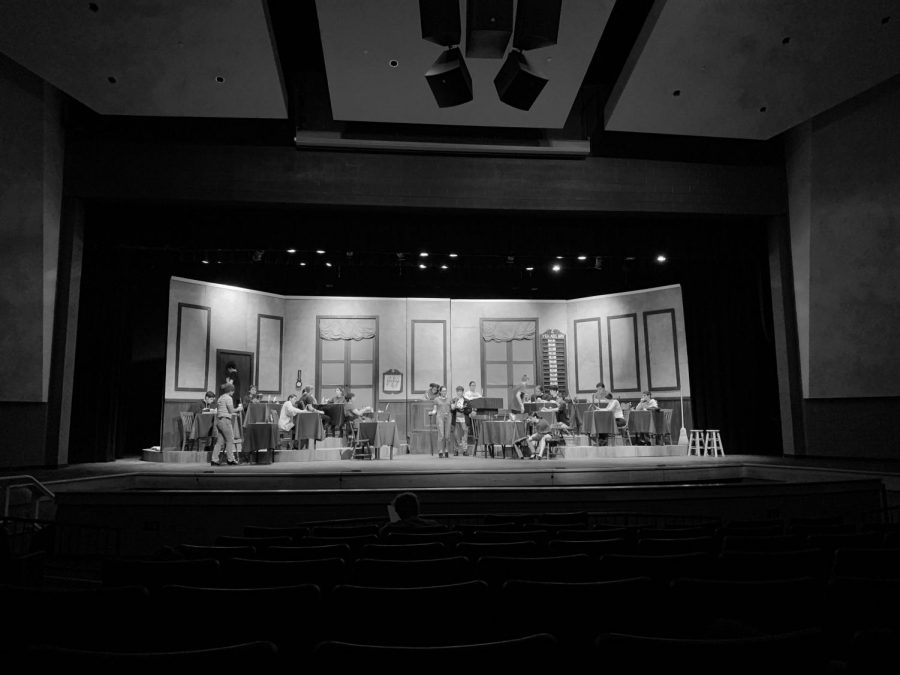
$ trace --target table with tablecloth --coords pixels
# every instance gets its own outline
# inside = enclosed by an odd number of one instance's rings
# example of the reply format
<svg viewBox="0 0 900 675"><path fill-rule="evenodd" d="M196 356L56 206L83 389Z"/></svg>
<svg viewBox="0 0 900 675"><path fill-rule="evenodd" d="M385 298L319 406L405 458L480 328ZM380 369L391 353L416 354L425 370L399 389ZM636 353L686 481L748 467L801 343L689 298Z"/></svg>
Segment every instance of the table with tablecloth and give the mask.
<svg viewBox="0 0 900 675"><path fill-rule="evenodd" d="M618 429L616 425L614 411L610 410L586 411L583 418L582 432L590 437L598 435L610 435L614 436L618 433Z"/></svg>
<svg viewBox="0 0 900 675"><path fill-rule="evenodd" d="M569 415L569 426L576 430L578 432L584 432L584 416L589 410L592 404L587 402L574 402L569 405L568 413Z"/></svg>
<svg viewBox="0 0 900 675"><path fill-rule="evenodd" d="M244 412L244 425L246 426L253 423L277 421L283 404L270 402L256 402L250 404ZM274 420L269 416L274 412Z"/></svg>
<svg viewBox="0 0 900 675"><path fill-rule="evenodd" d="M477 432L475 450L477 455L478 445L491 446L496 445L513 447L515 441L527 435L527 424L523 421L508 421L478 420L477 425Z"/></svg>
<svg viewBox="0 0 900 675"><path fill-rule="evenodd" d="M273 449L277 447L278 439L278 429L277 424L265 422L254 422L249 424L245 425L242 449L242 452L247 453L256 452L263 449Z"/></svg>
<svg viewBox="0 0 900 675"><path fill-rule="evenodd" d="M213 411L211 412L202 412L195 414L192 428L190 432L190 440L197 440L197 450L200 451L211 449L217 435L216 422L217 413ZM201 447L199 441L201 439L208 439L205 445Z"/></svg>
<svg viewBox="0 0 900 675"><path fill-rule="evenodd" d="M374 450L374 457L378 459L380 448L386 445L390 447L390 459L392 459L393 451L395 447L399 448L399 436L397 429L396 422L392 421L360 421L358 424L358 438L367 440Z"/></svg>
<svg viewBox="0 0 900 675"><path fill-rule="evenodd" d="M294 427L292 431L292 437L297 440L311 439L315 441L325 439L325 434L322 419L325 415L314 412L305 411L297 414L293 417Z"/></svg>
<svg viewBox="0 0 900 675"><path fill-rule="evenodd" d="M666 428L664 410L658 409L656 410L632 410L629 415L628 428L630 434L649 434L651 438L657 440L670 431Z"/></svg>

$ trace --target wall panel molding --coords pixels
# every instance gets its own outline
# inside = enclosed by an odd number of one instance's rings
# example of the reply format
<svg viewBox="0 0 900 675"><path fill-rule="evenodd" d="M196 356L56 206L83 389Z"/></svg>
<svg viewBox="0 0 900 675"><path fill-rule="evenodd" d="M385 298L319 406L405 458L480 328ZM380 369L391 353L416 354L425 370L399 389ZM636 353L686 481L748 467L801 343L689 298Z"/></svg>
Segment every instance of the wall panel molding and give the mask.
<svg viewBox="0 0 900 675"><path fill-rule="evenodd" d="M415 394L423 394L427 389L428 383L423 380L430 380L431 376L426 375L421 383L417 381L416 370L416 363L417 349L419 351L432 342L434 335L426 337L425 330L419 337L417 348L417 328L437 324L441 327L440 357L442 366L441 370L442 376L438 379L441 384L445 384L450 387L447 383L447 320L411 320L410 370L410 393ZM420 366L419 372L435 372L435 368L424 368Z"/></svg>
<svg viewBox="0 0 900 675"><path fill-rule="evenodd" d="M211 307L179 302L177 314L175 358L175 391L207 391L208 383L211 325ZM182 355L182 347L189 351ZM202 355L196 352L202 347ZM201 381L199 375L201 369L203 373ZM188 330L187 336L182 334Z"/></svg>
<svg viewBox="0 0 900 675"><path fill-rule="evenodd" d="M680 377L679 354L675 309L670 308L643 312L643 319L648 387L652 392L663 391L676 391L680 389ZM667 358L674 367L674 381L660 373L666 363ZM647 318L657 316L661 317L666 314L669 318L669 326L655 326L656 320ZM657 382L653 377L653 368L654 362L657 366ZM668 353L663 353L668 345ZM670 337L671 343L666 345Z"/></svg>
<svg viewBox="0 0 900 675"><path fill-rule="evenodd" d="M603 381L603 362L601 336L601 320L599 316L594 318L580 319L574 321L574 329L576 393L589 393L595 391L596 383ZM592 355L596 350L597 364L596 370L592 369L589 361L583 361L578 355ZM592 331L591 324L595 324L596 332L596 343L582 344L579 335L580 327L585 334L583 339L592 340L594 336Z"/></svg>
<svg viewBox="0 0 900 675"><path fill-rule="evenodd" d="M280 394L282 387L283 359L283 317L273 315L257 314L256 364L255 383L260 394ZM271 354L277 339L277 364Z"/></svg>
<svg viewBox="0 0 900 675"><path fill-rule="evenodd" d="M631 313L607 317L607 333L609 349L610 373L610 390L617 394L623 392L639 392L641 389L637 313ZM616 369L617 363L619 372L618 383L616 375ZM627 335L630 330L631 336Z"/></svg>

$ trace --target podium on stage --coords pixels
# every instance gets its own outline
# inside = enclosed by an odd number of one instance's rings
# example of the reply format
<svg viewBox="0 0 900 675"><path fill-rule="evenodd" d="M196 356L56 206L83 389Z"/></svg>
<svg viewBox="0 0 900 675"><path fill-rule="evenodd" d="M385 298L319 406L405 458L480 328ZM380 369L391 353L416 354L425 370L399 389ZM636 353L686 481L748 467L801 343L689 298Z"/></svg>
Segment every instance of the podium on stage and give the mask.
<svg viewBox="0 0 900 675"><path fill-rule="evenodd" d="M435 418L427 414L434 409L434 402L429 400L410 401L408 408L410 431L409 435L410 439L409 450L410 454L433 454L437 445L437 427Z"/></svg>
<svg viewBox="0 0 900 675"><path fill-rule="evenodd" d="M479 415L486 415L492 418L503 406L503 398L493 398L479 397L481 398L472 399L470 402L473 412Z"/></svg>

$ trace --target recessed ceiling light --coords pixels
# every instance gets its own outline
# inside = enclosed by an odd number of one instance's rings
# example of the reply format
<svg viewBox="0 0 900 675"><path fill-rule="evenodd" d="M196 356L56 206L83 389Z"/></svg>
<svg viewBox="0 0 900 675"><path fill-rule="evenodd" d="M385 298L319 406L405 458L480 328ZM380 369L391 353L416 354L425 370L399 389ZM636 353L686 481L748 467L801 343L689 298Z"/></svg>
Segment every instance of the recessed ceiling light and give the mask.
<svg viewBox="0 0 900 675"><path fill-rule="evenodd" d="M555 264L552 266L552 270L555 272L559 272L561 269L561 265L557 264Z"/></svg>
<svg viewBox="0 0 900 675"><path fill-rule="evenodd" d="M332 263L330 262L325 262L326 267L332 267Z"/></svg>
<svg viewBox="0 0 900 675"><path fill-rule="evenodd" d="M296 253L296 249L292 248L286 250L287 253L292 254Z"/></svg>
<svg viewBox="0 0 900 675"><path fill-rule="evenodd" d="M663 254L659 254L658 256L657 254L656 260L657 262L662 263L667 261L667 257Z"/></svg>
<svg viewBox="0 0 900 675"><path fill-rule="evenodd" d="M222 76L220 75L215 77L215 81L218 83L223 83L225 82L225 78Z"/></svg>
<svg viewBox="0 0 900 675"><path fill-rule="evenodd" d="M392 68L396 68L399 66L399 62L395 59L391 59L389 62L389 66Z"/></svg>
<svg viewBox="0 0 900 675"><path fill-rule="evenodd" d="M116 84L117 82L117 78L113 76L109 76L108 75L107 80L110 84Z"/></svg>
<svg viewBox="0 0 900 675"><path fill-rule="evenodd" d="M90 11L95 12L95 13L99 11L99 7L97 3L92 2L88 4Z"/></svg>
<svg viewBox="0 0 900 675"><path fill-rule="evenodd" d="M443 270L449 269L448 268L448 266L444 264L439 267Z"/></svg>
<svg viewBox="0 0 900 675"><path fill-rule="evenodd" d="M563 256L556 256L557 261L558 260L562 260L563 258Z"/></svg>
<svg viewBox="0 0 900 675"><path fill-rule="evenodd" d="M422 252L420 252L419 256L423 258L428 257L429 255L429 253L424 251Z"/></svg>
<svg viewBox="0 0 900 675"><path fill-rule="evenodd" d="M671 94L675 97L677 97L681 95L681 91L679 90L674 90Z"/></svg>
<svg viewBox="0 0 900 675"><path fill-rule="evenodd" d="M320 254L325 254L325 250L318 249L317 251L316 249L316 253L322 255Z"/></svg>
<svg viewBox="0 0 900 675"><path fill-rule="evenodd" d="M207 259L203 259L201 262L204 264L209 264L209 261Z"/></svg>
<svg viewBox="0 0 900 675"><path fill-rule="evenodd" d="M767 107L766 106L762 106L761 108L760 106L759 112L764 113L767 111Z"/></svg>
<svg viewBox="0 0 900 675"><path fill-rule="evenodd" d="M525 268L526 271L533 271L534 269L533 265Z"/></svg>
<svg viewBox="0 0 900 675"><path fill-rule="evenodd" d="M454 253L450 253L449 256L451 258L457 258L458 256L458 254Z"/></svg>
<svg viewBox="0 0 900 675"><path fill-rule="evenodd" d="M303 261L299 263L301 267L302 266L306 266L308 264L304 261Z"/></svg>
<svg viewBox="0 0 900 675"><path fill-rule="evenodd" d="M426 269L427 266L423 263L420 263L419 266L420 269Z"/></svg>
<svg viewBox="0 0 900 675"><path fill-rule="evenodd" d="M585 259L588 258L584 255L580 255L576 258L581 261L587 260Z"/></svg>

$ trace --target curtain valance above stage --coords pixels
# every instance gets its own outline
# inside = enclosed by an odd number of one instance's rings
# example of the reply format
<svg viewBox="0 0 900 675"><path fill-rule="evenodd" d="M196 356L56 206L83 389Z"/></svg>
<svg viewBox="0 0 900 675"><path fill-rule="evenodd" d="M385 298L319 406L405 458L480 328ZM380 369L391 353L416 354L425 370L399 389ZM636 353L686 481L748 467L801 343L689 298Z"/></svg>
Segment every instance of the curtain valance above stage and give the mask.
<svg viewBox="0 0 900 675"><path fill-rule="evenodd" d="M326 340L360 340L371 339L375 337L375 324L373 320L346 318L322 318L319 323L319 334L321 339Z"/></svg>
<svg viewBox="0 0 900 675"><path fill-rule="evenodd" d="M525 340L534 339L536 331L535 321L483 321L482 326L482 337L485 342L507 342L515 340Z"/></svg>

